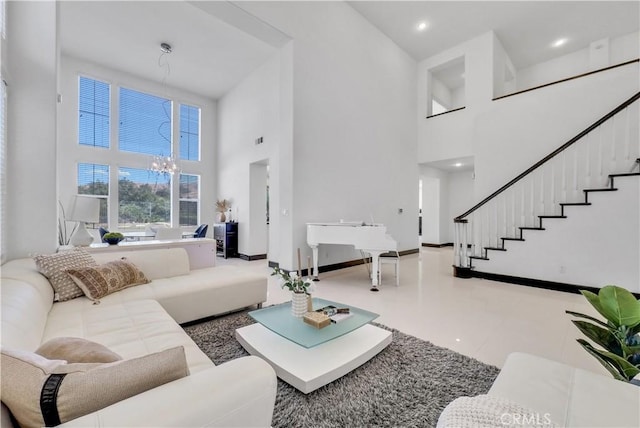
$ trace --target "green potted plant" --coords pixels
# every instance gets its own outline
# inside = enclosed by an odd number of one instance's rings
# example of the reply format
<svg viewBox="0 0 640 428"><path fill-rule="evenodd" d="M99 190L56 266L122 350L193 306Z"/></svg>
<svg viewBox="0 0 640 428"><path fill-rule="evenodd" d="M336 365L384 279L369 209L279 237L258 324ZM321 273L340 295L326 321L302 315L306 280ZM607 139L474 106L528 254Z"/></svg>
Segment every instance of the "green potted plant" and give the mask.
<svg viewBox="0 0 640 428"><path fill-rule="evenodd" d="M275 266L271 276L279 276L281 280L281 288L288 288L292 293L292 304L291 302L292 316L300 318L307 312L308 306L309 287L312 285L312 281L299 276L297 272L288 272Z"/></svg>
<svg viewBox="0 0 640 428"><path fill-rule="evenodd" d="M103 238L104 242L108 243L110 245L117 245L120 241L124 240L124 236L122 233L116 232L109 232L105 234L104 234Z"/></svg>
<svg viewBox="0 0 640 428"><path fill-rule="evenodd" d="M599 290L598 294L583 290L581 292L592 306L605 318L605 322L585 314L569 311L565 313L585 320L572 320L573 324L590 340L605 349L598 349L584 339L577 339L578 343L590 354L598 360L612 375L615 379L640 384L640 380L634 380L634 377L640 373L640 302L626 289L612 285L608 285Z"/></svg>

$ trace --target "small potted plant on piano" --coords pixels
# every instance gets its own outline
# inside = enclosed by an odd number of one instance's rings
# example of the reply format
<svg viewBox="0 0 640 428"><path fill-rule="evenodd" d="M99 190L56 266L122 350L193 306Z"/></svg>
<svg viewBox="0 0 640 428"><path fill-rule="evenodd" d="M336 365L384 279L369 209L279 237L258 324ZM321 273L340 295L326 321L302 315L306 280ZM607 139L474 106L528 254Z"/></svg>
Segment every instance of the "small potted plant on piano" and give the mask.
<svg viewBox="0 0 640 428"><path fill-rule="evenodd" d="M281 288L288 288L292 293L292 316L300 318L306 313L308 308L307 303L309 288L312 284L312 282L309 278L305 279L297 274L297 272L288 272L275 266L271 276L279 276L281 281Z"/></svg>

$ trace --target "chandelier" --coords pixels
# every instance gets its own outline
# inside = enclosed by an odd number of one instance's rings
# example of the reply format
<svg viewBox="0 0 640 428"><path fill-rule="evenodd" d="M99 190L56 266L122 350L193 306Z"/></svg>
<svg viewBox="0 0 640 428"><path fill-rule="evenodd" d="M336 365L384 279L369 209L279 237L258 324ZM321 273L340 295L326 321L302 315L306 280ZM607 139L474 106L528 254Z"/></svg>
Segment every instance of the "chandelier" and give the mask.
<svg viewBox="0 0 640 428"><path fill-rule="evenodd" d="M156 155L152 158L149 170L152 172L160 174L167 174L172 175L181 170L173 156ZM162 83L166 93L166 81L170 73L170 69L168 61L165 60L164 65L162 62L163 56L172 52L172 47L167 43L162 42L160 46L161 54L158 60L158 66L161 67L166 66L166 72L163 78ZM158 134L170 143L172 142L162 135L159 126L158 131Z"/></svg>
<svg viewBox="0 0 640 428"><path fill-rule="evenodd" d="M151 164L149 169L152 172L172 175L181 171L175 159L171 156L166 156L157 155L152 158Z"/></svg>

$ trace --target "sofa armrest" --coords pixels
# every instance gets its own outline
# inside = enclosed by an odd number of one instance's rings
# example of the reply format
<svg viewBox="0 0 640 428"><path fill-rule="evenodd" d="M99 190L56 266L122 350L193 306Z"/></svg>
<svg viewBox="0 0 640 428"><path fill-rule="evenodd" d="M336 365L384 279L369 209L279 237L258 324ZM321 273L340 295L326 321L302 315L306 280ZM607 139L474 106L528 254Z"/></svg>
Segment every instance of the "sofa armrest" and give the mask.
<svg viewBox="0 0 640 428"><path fill-rule="evenodd" d="M277 379L274 371L269 364L257 357L250 356L241 358L204 370L137 395L85 416L73 420L59 426L69 427L140 426L168 426L211 427L220 426L229 427L270 426L272 418L277 387Z"/></svg>
<svg viewBox="0 0 640 428"><path fill-rule="evenodd" d="M571 427L640 427L640 388L622 381L533 355L517 352L509 355L500 373L487 394L504 397L538 412L542 419L546 413L558 426Z"/></svg>

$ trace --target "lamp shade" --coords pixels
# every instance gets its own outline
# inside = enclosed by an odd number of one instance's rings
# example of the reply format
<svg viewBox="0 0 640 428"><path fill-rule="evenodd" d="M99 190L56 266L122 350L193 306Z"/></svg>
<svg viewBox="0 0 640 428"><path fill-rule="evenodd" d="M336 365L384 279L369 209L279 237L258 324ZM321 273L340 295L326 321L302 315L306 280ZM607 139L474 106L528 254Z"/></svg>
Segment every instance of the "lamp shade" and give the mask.
<svg viewBox="0 0 640 428"><path fill-rule="evenodd" d="M99 221L100 207L100 199L96 197L76 195L73 198L70 209L69 220L80 222L96 223Z"/></svg>

